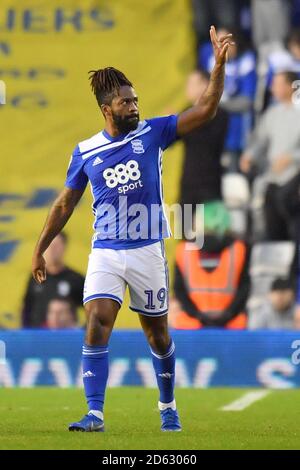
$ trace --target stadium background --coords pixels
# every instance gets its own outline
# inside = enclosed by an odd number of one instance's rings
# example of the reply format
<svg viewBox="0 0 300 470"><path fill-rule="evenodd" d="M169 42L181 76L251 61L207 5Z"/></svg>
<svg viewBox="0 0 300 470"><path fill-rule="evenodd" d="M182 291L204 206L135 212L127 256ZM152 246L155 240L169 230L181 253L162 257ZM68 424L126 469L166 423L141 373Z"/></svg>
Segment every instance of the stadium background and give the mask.
<svg viewBox="0 0 300 470"><path fill-rule="evenodd" d="M32 0L24 5L18 1L3 0L1 4L0 23L1 62L0 79L6 83L7 92L6 105L0 107L1 118L0 229L0 325L3 329L20 327L20 312L22 296L29 276L32 252L51 202L63 185L70 156L76 144L94 134L102 127L103 122L94 97L90 91L87 72L92 69L113 65L128 75L133 82L139 95L142 118L177 112L184 104L183 87L187 73L192 67L193 39L190 26L191 14L187 1L154 0L146 3L132 0L97 1L67 0L63 2ZM85 272L92 233L91 195L89 189L66 228L70 241L66 260L68 265L80 272ZM164 183L166 200L169 204L176 200L181 157L180 144L166 152L164 162ZM138 317L125 308L119 316L117 327L138 327ZM167 241L167 254L171 263L174 251L174 241Z"/></svg>
<svg viewBox="0 0 300 470"><path fill-rule="evenodd" d="M134 0L95 1L65 0L62 6L60 2L32 0L24 6L15 0L3 0L0 15L0 80L4 81L7 89L6 104L0 107L1 122L0 223L0 339L6 344L7 362L0 365L0 385L9 386L54 385L65 386L79 384L77 378L80 367L80 348L84 330L69 332L19 330L21 302L30 272L32 251L52 200L63 185L70 156L76 144L99 130L104 124L90 89L87 72L92 69L112 65L124 71L134 83L139 95L142 118L163 115L182 110L185 104L184 85L188 74L195 64L196 39L193 33L191 3L187 0L154 0L150 2L138 2ZM263 386L279 388L296 388L300 382L298 333L219 331L175 331L178 357L178 380L181 386L205 387L218 385L235 386ZM139 326L138 317L129 310L127 299L115 325L120 329L112 338L111 359L116 375L120 374L118 385L139 384L153 386L152 368L143 334L135 329ZM91 196L88 189L66 228L70 238L66 261L68 265L80 272L85 273L92 232ZM180 142L166 152L164 158L164 185L166 202L170 204L177 200L181 167L182 148ZM172 284L173 267L176 242L171 239L166 242ZM283 266L285 254L278 257ZM81 309L81 324L85 317Z"/></svg>
<svg viewBox="0 0 300 470"><path fill-rule="evenodd" d="M82 388L81 351L84 328L63 331L29 330L21 328L21 303L30 273L32 252L50 205L63 185L70 156L76 144L101 129L103 122L88 82L88 70L111 65L120 68L133 81L139 96L142 117L165 115L179 111L185 106L184 88L188 74L195 67L197 44L195 19L191 6L206 2L202 0L50 0L2 0L0 12L0 103L3 82L6 86L6 104L0 106L1 133L0 144L0 407L0 449L180 449L273 449L286 448L299 449L300 329L285 331L238 331L214 328L171 332L176 344L176 398L183 426L183 433L160 433L157 405L157 392L149 348L140 329L137 316L128 309L128 297L120 313L110 343L110 372L105 410L109 433L85 436L66 432L66 424L80 416L85 406ZM88 189L65 229L70 238L65 262L72 268L84 274L90 249L92 230L91 196ZM183 146L179 142L164 153L164 193L167 204L177 201L182 164ZM292 257L292 242L288 241L275 252L261 244L255 254L263 259L263 281L278 268L278 274L285 274ZM170 239L166 243L172 285L176 241ZM237 4L250 6L260 0L207 0L208 5ZM298 4L294 25L300 25L300 0L278 0L278 4ZM232 186L233 194L243 197L243 186ZM248 24L247 34L251 35L251 21L244 14L243 21ZM257 275L255 288L265 287ZM219 19L228 12L221 8L217 11ZM80 319L84 324L84 314L81 308ZM256 43L256 58L260 54Z"/></svg>

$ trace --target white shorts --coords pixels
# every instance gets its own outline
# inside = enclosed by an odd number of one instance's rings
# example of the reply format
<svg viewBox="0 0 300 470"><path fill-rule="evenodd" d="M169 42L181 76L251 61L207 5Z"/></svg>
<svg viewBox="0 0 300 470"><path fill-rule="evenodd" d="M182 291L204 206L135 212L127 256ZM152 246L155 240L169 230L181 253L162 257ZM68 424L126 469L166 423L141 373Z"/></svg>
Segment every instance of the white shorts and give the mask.
<svg viewBox="0 0 300 470"><path fill-rule="evenodd" d="M158 316L166 314L168 310L168 268L164 248L164 242L162 241L138 248L125 250L118 250L99 248L93 248L89 258L88 267L85 282L83 303L85 304L93 299L102 298L109 298L118 302L122 305L127 284L128 285L130 294L130 309L136 312L149 316Z"/></svg>

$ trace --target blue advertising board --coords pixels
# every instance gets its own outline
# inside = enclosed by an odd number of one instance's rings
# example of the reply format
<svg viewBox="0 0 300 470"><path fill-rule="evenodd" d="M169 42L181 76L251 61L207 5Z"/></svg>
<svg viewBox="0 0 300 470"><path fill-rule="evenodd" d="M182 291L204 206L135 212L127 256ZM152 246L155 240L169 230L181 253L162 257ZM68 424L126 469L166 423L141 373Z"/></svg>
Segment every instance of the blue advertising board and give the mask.
<svg viewBox="0 0 300 470"><path fill-rule="evenodd" d="M300 332L268 331L249 332L245 331L228 331L211 329L199 331L171 331L176 345L176 379L178 387L249 387L292 388L300 386ZM81 330L56 331L36 330L0 331L0 387L9 387L60 386L58 387L82 386L81 367L81 348L85 333ZM142 332L137 330L115 330L109 345L110 370L109 386L136 385L154 387L156 383L149 348Z"/></svg>

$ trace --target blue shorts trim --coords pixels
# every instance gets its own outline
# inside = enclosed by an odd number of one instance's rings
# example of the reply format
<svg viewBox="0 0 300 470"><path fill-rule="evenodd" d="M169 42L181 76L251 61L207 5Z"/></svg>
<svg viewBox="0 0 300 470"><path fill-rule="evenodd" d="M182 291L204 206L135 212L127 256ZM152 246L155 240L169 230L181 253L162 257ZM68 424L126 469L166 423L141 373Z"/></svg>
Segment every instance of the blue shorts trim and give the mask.
<svg viewBox="0 0 300 470"><path fill-rule="evenodd" d="M83 305L91 300L99 298L108 298L117 301L122 307L122 300L118 297L111 294L100 293L96 294L89 296L84 299L83 300Z"/></svg>
<svg viewBox="0 0 300 470"><path fill-rule="evenodd" d="M163 310L162 312L158 312L150 314L148 312L129 306L129 307L131 310L144 315L147 316L152 317L156 317L165 315L168 311L168 309Z"/></svg>
<svg viewBox="0 0 300 470"><path fill-rule="evenodd" d="M116 241L107 239L108 240L102 240L94 239L96 240L92 240L92 248L95 249L100 249L104 248L116 250L125 250L142 248L156 243L161 241L161 239L153 239L155 240L150 239L139 241L137 239L137 241L129 239L126 241L122 241L122 239L116 239Z"/></svg>

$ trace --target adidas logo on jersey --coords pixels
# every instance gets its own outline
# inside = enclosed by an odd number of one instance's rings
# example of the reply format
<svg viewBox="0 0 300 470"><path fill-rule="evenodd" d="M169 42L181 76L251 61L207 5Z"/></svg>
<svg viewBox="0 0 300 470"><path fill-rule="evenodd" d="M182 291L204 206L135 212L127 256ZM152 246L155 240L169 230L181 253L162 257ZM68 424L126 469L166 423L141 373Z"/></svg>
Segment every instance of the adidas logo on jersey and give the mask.
<svg viewBox="0 0 300 470"><path fill-rule="evenodd" d="M90 371L88 371L84 373L83 376L85 378L91 377L95 377L95 374Z"/></svg>
<svg viewBox="0 0 300 470"><path fill-rule="evenodd" d="M136 140L132 140L131 143L133 152L137 154L141 154L145 152L143 145L143 144L142 140L138 139L134 139Z"/></svg>
<svg viewBox="0 0 300 470"><path fill-rule="evenodd" d="M95 166L104 162L103 161L101 158L98 157L97 156L93 162L93 165L91 166Z"/></svg>

